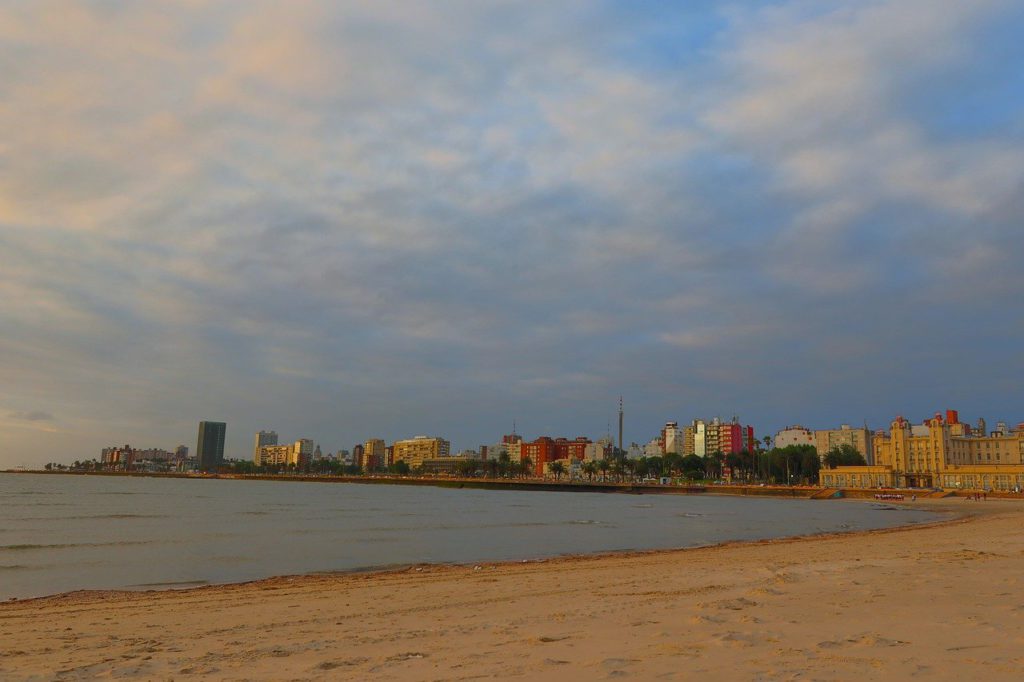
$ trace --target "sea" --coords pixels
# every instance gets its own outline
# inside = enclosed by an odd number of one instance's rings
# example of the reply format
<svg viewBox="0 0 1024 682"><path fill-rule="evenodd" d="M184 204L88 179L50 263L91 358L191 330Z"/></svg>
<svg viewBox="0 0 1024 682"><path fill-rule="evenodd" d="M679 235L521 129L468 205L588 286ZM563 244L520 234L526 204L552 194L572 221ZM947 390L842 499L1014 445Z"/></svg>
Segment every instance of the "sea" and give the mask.
<svg viewBox="0 0 1024 682"><path fill-rule="evenodd" d="M536 560L564 555L700 546L730 541L871 529L933 521L936 514L866 501L829 501L705 495L673 495L461 489L398 485L0 473L0 599L36 597L84 589L160 589L245 581L280 575L354 571L428 563L461 563Z"/></svg>

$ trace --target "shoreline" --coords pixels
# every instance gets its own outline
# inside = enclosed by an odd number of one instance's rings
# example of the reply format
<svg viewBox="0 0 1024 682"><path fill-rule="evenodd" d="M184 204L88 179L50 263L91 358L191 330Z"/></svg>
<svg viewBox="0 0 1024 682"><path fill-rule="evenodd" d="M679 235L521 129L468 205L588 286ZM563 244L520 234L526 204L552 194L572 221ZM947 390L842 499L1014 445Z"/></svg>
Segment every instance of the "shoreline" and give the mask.
<svg viewBox="0 0 1024 682"><path fill-rule="evenodd" d="M741 546L773 545L854 536L907 532L951 524L968 522L985 516L986 512L980 510L947 508L944 504L940 510L918 510L946 516L932 521L901 523L893 526L844 531L831 531L745 540L728 540L684 547L620 550L611 550L540 557L491 561L406 563L339 570L277 575L249 580L197 584L193 581L187 581L176 587L172 584L140 585L117 589L83 589L25 598L12 597L0 602L0 618L5 605L52 601L60 603L73 597L97 601L147 594L199 592L224 588L237 588L251 586L258 589L264 584L277 584L283 581L291 583L313 583L352 576L364 576L368 577L426 571L433 572L448 569L464 569L468 567L504 567L546 563L553 564L563 563L568 564L592 560L680 554L696 551ZM883 501L852 498L836 501L855 503L882 503ZM910 504L901 504L884 501L894 507L912 508Z"/></svg>
<svg viewBox="0 0 1024 682"><path fill-rule="evenodd" d="M920 675L933 679L1016 679L1024 662L1019 643L1024 640L1024 602L1019 589L1024 561L1024 505L1016 502L989 505L933 500L914 505L954 514L934 522L871 530L724 543L700 547L468 565L430 564L379 572L285 576L250 582L170 590L79 592L0 604L0 676L9 680L117 676L155 678L456 680L484 677L551 680L616 678L713 679L901 679Z"/></svg>
<svg viewBox="0 0 1024 682"><path fill-rule="evenodd" d="M838 488L815 485L788 486L771 484L718 484L696 483L692 485L574 480L556 481L535 478L515 479L398 476L394 475L340 476L315 475L249 474L204 474L176 472L69 471L15 470L0 470L0 474L93 476L196 480L263 481L306 483L347 483L367 485L397 485L471 489L634 494L701 494L731 496L758 496L822 500L839 498L846 499L874 499L874 495L880 493L893 493L908 496L917 495L924 499L962 498L984 491L963 489L854 488ZM1024 500L1024 493L988 491L987 496L993 499Z"/></svg>

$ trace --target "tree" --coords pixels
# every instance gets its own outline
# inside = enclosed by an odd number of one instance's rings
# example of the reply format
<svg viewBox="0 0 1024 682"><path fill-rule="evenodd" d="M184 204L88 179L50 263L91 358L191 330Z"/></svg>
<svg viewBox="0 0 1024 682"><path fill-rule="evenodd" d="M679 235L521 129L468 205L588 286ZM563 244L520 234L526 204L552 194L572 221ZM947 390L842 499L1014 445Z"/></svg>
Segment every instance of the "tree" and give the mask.
<svg viewBox="0 0 1024 682"><path fill-rule="evenodd" d="M867 466L866 461L859 451L850 444L843 444L828 451L824 457L824 463L827 468L833 469L839 466Z"/></svg>
<svg viewBox="0 0 1024 682"><path fill-rule="evenodd" d="M677 475L683 471L683 457L677 453L667 453L662 458L662 473L666 475Z"/></svg>
<svg viewBox="0 0 1024 682"><path fill-rule="evenodd" d="M598 472L598 467L597 462L593 461L585 461L581 466L581 471L588 476L588 480L593 481L594 475Z"/></svg>
<svg viewBox="0 0 1024 682"><path fill-rule="evenodd" d="M499 471L502 477L508 476L510 470L511 458L507 451L502 451L499 455L497 462Z"/></svg>
<svg viewBox="0 0 1024 682"><path fill-rule="evenodd" d="M606 459L602 459L597 462L597 467L600 471L602 475L602 480L606 480L608 472L612 467L612 462Z"/></svg>
<svg viewBox="0 0 1024 682"><path fill-rule="evenodd" d="M564 465L560 460L556 460L549 465L551 473L555 474L556 480L560 478L562 474L566 472L566 469Z"/></svg>
<svg viewBox="0 0 1024 682"><path fill-rule="evenodd" d="M399 460L388 467L390 473L403 476L410 474L410 468L408 464L405 460Z"/></svg>
<svg viewBox="0 0 1024 682"><path fill-rule="evenodd" d="M457 463L457 470L460 475L468 477L475 475L479 464L477 460L470 459L466 459Z"/></svg>
<svg viewBox="0 0 1024 682"><path fill-rule="evenodd" d="M527 456L523 456L521 460L519 465L521 477L527 477L532 476L533 472L533 464L531 458Z"/></svg>
<svg viewBox="0 0 1024 682"><path fill-rule="evenodd" d="M704 462L702 458L694 454L690 454L682 458L681 464L681 468L685 476L692 480L704 477Z"/></svg>

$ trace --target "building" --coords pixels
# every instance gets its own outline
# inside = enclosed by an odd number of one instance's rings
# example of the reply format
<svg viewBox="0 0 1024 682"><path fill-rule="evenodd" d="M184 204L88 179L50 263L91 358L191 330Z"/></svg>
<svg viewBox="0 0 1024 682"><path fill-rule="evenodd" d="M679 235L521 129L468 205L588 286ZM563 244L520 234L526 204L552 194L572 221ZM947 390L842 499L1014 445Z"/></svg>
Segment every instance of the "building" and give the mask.
<svg viewBox="0 0 1024 682"><path fill-rule="evenodd" d="M175 449L175 459L179 460L183 460L188 459L189 453L189 448L185 445L178 445Z"/></svg>
<svg viewBox="0 0 1024 682"><path fill-rule="evenodd" d="M101 463L107 467L125 470L129 470L136 459L135 451L128 443L121 447L115 446L101 449Z"/></svg>
<svg viewBox="0 0 1024 682"><path fill-rule="evenodd" d="M172 452L159 448L150 448L146 449L134 449L134 460L139 461L145 460L148 461L170 461L174 456Z"/></svg>
<svg viewBox="0 0 1024 682"><path fill-rule="evenodd" d="M847 445L853 448L863 456L867 464L874 464L871 432L866 427L860 428L852 428L847 424L842 424L839 429L823 430L814 431L815 444L819 457L823 459L829 451Z"/></svg>
<svg viewBox="0 0 1024 682"><path fill-rule="evenodd" d="M569 440L566 438L555 438L555 459L571 459L577 461L581 461L585 458L586 450L586 446L590 444L590 440L584 436L580 436L573 440Z"/></svg>
<svg viewBox="0 0 1024 682"><path fill-rule="evenodd" d="M254 443L253 458L254 463L258 466L260 465L260 449L265 446L274 445L278 445L278 434L274 431L265 431L261 430L256 434Z"/></svg>
<svg viewBox="0 0 1024 682"><path fill-rule="evenodd" d="M773 444L775 448L783 448L791 446L797 446L808 445L816 448L816 440L814 432L800 425L795 425L784 428L776 433Z"/></svg>
<svg viewBox="0 0 1024 682"><path fill-rule="evenodd" d="M677 421L667 422L661 433L664 454L682 454L684 447L684 436L683 431L679 429Z"/></svg>
<svg viewBox="0 0 1024 682"><path fill-rule="evenodd" d="M433 460L450 457L450 442L440 437L416 436L415 438L396 441L393 445L393 463L404 461L411 469L422 468L426 460Z"/></svg>
<svg viewBox="0 0 1024 682"><path fill-rule="evenodd" d="M368 439L363 445L363 451L361 459L359 463L362 468L367 471L379 470L387 466L387 447L383 439Z"/></svg>
<svg viewBox="0 0 1024 682"><path fill-rule="evenodd" d="M226 423L222 422L201 421L199 424L196 454L197 468L201 471L213 471L223 465L226 430Z"/></svg>
<svg viewBox="0 0 1024 682"><path fill-rule="evenodd" d="M613 442L610 436L604 436L596 442L587 444L584 451L584 460L589 461L597 461L606 459L610 459L612 454Z"/></svg>
<svg viewBox="0 0 1024 682"><path fill-rule="evenodd" d="M429 474L441 474L454 475L466 473L462 468L464 462L474 462L478 467L481 461L475 452L469 451L465 451L454 456L446 456L435 458L428 458L423 460L418 466L420 473Z"/></svg>
<svg viewBox="0 0 1024 682"><path fill-rule="evenodd" d="M509 457L510 462L513 463L518 464L522 462L523 452L523 442L521 438L518 438L517 440L509 442L504 442L502 443Z"/></svg>
<svg viewBox="0 0 1024 682"><path fill-rule="evenodd" d="M839 467L820 472L823 485L839 487L939 487L947 489L1005 490L1024 490L1024 428L986 434L983 430L963 429L954 410L944 416L939 413L917 428L901 416L890 423L890 431L877 431L872 438L874 464L870 466ZM950 418L958 420L950 424Z"/></svg>
<svg viewBox="0 0 1024 682"><path fill-rule="evenodd" d="M749 425L745 426L739 423L738 418L734 417L730 423L722 423L718 425L718 450L724 454L737 454L745 450L752 452L756 449L754 431L753 427Z"/></svg>
<svg viewBox="0 0 1024 682"><path fill-rule="evenodd" d="M546 436L542 436L531 442L522 444L521 461L529 458L535 476L543 476L546 463L553 461L557 458L555 454L555 440Z"/></svg>
<svg viewBox="0 0 1024 682"><path fill-rule="evenodd" d="M314 444L312 440L303 438L288 444L265 445L260 448L253 462L258 466L292 466L299 467L309 465L314 453Z"/></svg>
<svg viewBox="0 0 1024 682"><path fill-rule="evenodd" d="M723 454L736 454L745 450L753 452L757 448L753 426L742 425L736 416L729 422L723 422L716 417L709 422L700 419L696 419L676 434L670 428L674 423L670 422L663 431L666 453L674 452L684 456L691 455L702 457L719 452ZM674 437L676 444L675 449L670 448L670 436Z"/></svg>

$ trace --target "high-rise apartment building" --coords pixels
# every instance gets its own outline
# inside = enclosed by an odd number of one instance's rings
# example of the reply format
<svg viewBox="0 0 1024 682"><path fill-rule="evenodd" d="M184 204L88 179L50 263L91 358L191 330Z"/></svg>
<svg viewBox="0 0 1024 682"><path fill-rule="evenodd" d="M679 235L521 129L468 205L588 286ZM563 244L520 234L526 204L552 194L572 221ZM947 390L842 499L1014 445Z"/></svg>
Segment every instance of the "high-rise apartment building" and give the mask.
<svg viewBox="0 0 1024 682"><path fill-rule="evenodd" d="M197 466L200 471L214 471L223 464L226 432L226 423L220 422L201 421L199 424L196 454Z"/></svg>
<svg viewBox="0 0 1024 682"><path fill-rule="evenodd" d="M272 445L278 445L278 434L274 431L265 431L261 430L256 434L254 443L253 458L254 463L258 466L261 464L260 457L260 451L262 447Z"/></svg>
<svg viewBox="0 0 1024 682"><path fill-rule="evenodd" d="M693 440L694 438L693 454L703 457L711 452L707 449L707 424L702 420L698 419L693 421Z"/></svg>
<svg viewBox="0 0 1024 682"><path fill-rule="evenodd" d="M682 454L684 442L683 432L679 429L677 421L667 422L661 433L661 438L664 454Z"/></svg>
<svg viewBox="0 0 1024 682"><path fill-rule="evenodd" d="M368 439L363 446L363 455L361 465L365 470L376 470L381 469L387 466L386 457L387 446L383 439Z"/></svg>

